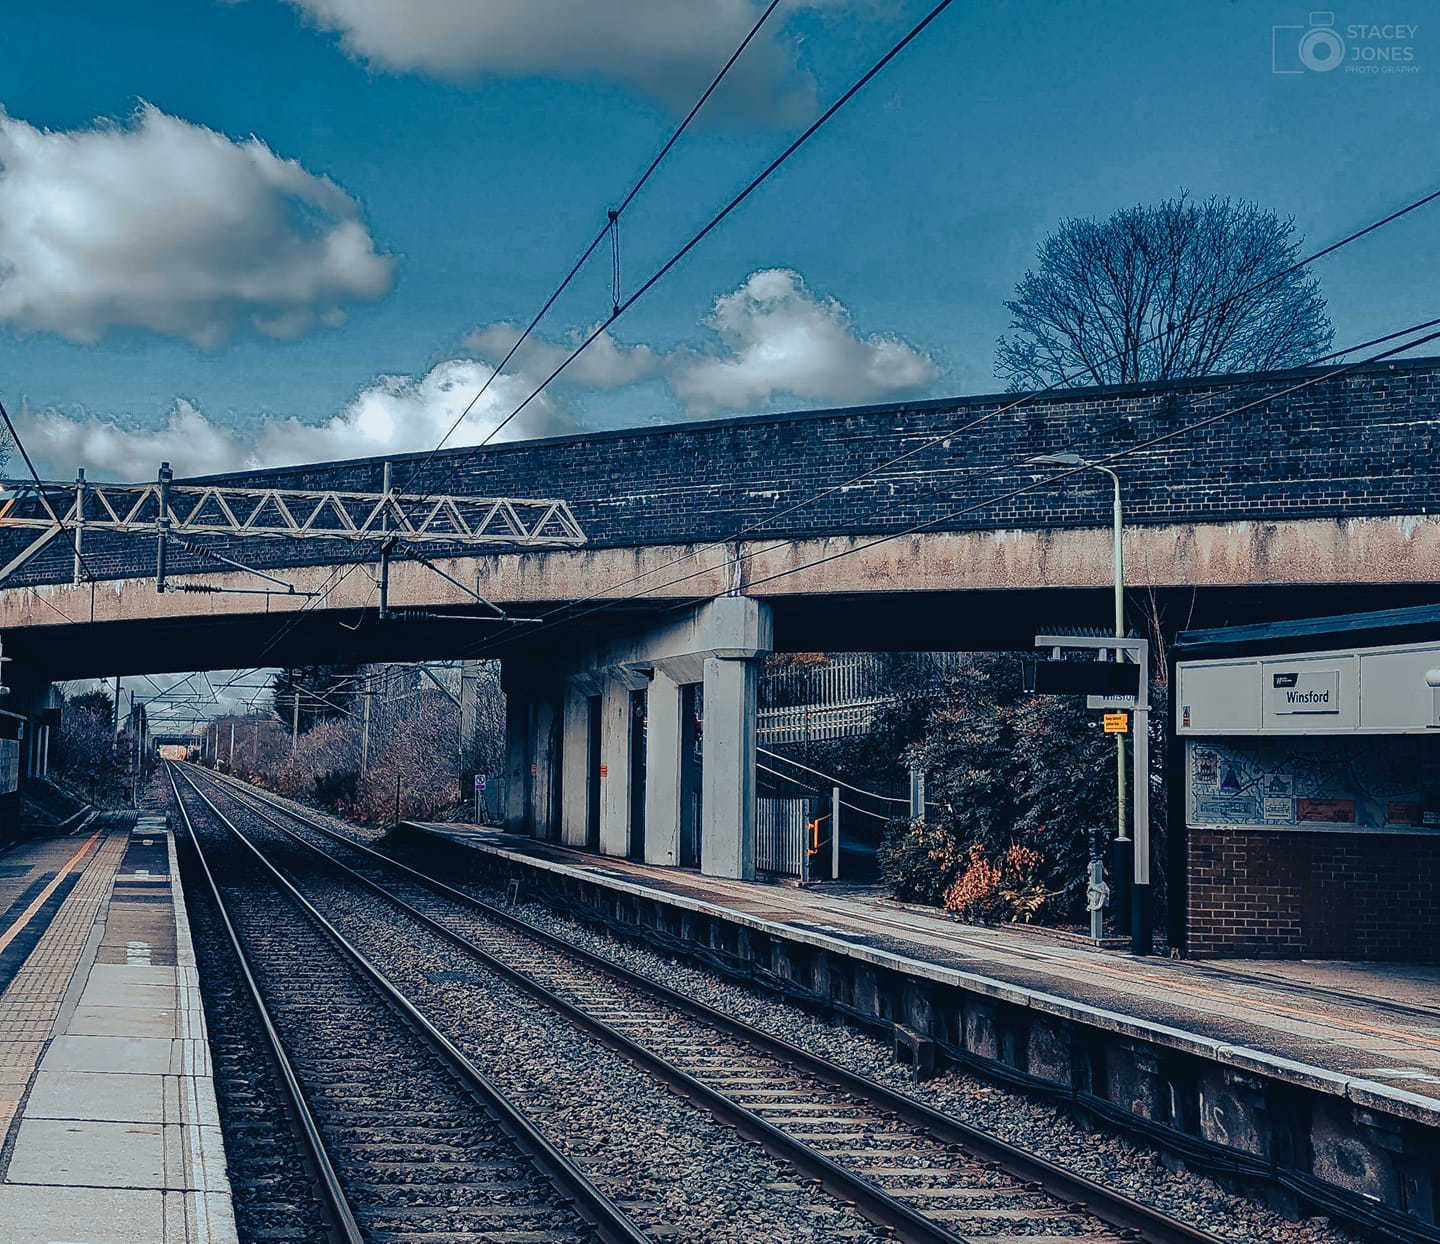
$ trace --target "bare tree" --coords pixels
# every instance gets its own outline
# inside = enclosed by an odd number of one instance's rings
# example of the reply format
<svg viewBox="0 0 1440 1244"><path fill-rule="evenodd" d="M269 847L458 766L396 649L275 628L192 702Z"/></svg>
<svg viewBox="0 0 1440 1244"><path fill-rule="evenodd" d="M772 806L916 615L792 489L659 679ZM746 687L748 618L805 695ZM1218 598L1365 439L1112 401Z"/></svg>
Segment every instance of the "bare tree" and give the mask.
<svg viewBox="0 0 1440 1244"><path fill-rule="evenodd" d="M1250 203L1215 197L1195 204L1185 194L1153 206L1140 205L1117 212L1105 221L1071 218L1039 245L1036 268L1026 272L1006 306L1012 316L1011 335L999 338L995 370L1012 391L1088 382L1099 384L1129 383L1297 366L1325 352L1334 335L1316 279L1295 266L1301 241L1293 222Z"/></svg>

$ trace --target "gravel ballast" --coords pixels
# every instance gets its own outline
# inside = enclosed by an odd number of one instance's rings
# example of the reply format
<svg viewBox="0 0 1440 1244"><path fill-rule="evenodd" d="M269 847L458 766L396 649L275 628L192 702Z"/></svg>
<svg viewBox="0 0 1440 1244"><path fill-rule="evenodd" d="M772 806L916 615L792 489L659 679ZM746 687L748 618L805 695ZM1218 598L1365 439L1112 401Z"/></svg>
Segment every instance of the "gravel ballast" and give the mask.
<svg viewBox="0 0 1440 1244"><path fill-rule="evenodd" d="M902 1092L965 1123L1152 1206L1226 1240L1259 1244L1356 1244L1357 1238L1319 1218L1293 1221L1248 1198L1231 1193L1214 1180L1190 1171L1157 1150L1082 1124L1054 1106L957 1071L917 1084L911 1071L895 1064L890 1043L869 1032L810 1014L774 996L743 986L716 973L590 928L529 901L508 910L533 925L732 1016ZM375 834L303 807L356 840L383 847ZM496 905L504 905L505 895L474 882L460 887ZM632 1077L641 1075L616 1058ZM759 1238L786 1238L763 1231ZM408 855L411 863L423 867L424 861Z"/></svg>
<svg viewBox="0 0 1440 1244"><path fill-rule="evenodd" d="M483 969L466 953L422 931L393 905L319 868L298 848L263 839L264 830L239 821L312 902L475 1062L480 1069L641 1226L662 1238L722 1244L760 1240L799 1244L841 1239L870 1244L886 1240L860 1215L819 1190L797 1184L792 1170L695 1108L544 1005Z"/></svg>

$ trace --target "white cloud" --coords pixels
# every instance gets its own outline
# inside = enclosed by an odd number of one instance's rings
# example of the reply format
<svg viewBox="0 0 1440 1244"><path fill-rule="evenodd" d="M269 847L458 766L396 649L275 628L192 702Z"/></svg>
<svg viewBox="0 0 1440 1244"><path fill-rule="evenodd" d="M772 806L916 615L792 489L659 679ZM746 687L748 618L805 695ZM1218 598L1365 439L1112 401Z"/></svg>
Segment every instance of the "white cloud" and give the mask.
<svg viewBox="0 0 1440 1244"><path fill-rule="evenodd" d="M679 351L671 358L667 370L671 387L694 414L723 408L745 410L772 403L778 394L838 404L857 404L919 391L938 378L938 369L928 356L889 334L858 335L844 306L833 298L817 298L793 269L767 269L753 273L736 291L717 298L707 324L719 335L723 350L702 354Z"/></svg>
<svg viewBox="0 0 1440 1244"><path fill-rule="evenodd" d="M126 128L102 122L89 130L45 131L0 112L0 319L21 333L49 332L78 343L93 343L114 327L143 328L209 348L222 344L242 324L270 337L291 338L344 318L343 303L381 297L391 286L393 259L378 253L354 200L332 181L278 156L256 137L239 143L146 104Z"/></svg>
<svg viewBox="0 0 1440 1244"><path fill-rule="evenodd" d="M26 448L52 478L70 478L81 464L94 479L133 480L153 478L160 462L169 460L177 475L185 476L301 463L430 450L450 428L493 371L488 365L463 358L442 362L421 378L384 376L358 394L342 412L321 425L306 424L294 419L271 419L244 433L210 420L190 402L179 398L160 429L136 430L93 417L74 417L57 412L23 413L17 421ZM500 376L460 424L446 444L455 447L477 444L531 391L526 377ZM558 434L577 430L569 412L544 394L496 435L497 442Z"/></svg>
<svg viewBox="0 0 1440 1244"><path fill-rule="evenodd" d="M563 372L564 382L600 389L620 387L654 376L662 366L662 357L646 345L622 347L607 330L601 332ZM533 335L516 353L514 361L536 385L551 374L594 329L574 334L564 343L554 343ZM521 329L512 323L502 321L473 330L461 343L467 349L498 365L519 338Z"/></svg>
<svg viewBox="0 0 1440 1244"><path fill-rule="evenodd" d="M420 379L388 375L359 393L340 415L317 427L293 419L266 423L256 454L267 465L429 450L446 434L493 372L489 365L468 359L454 359L440 363ZM506 374L498 377L445 444L450 447L478 444L532 391L526 376ZM495 440L506 441L561 434L578 430L569 412L547 394L540 395L498 433Z"/></svg>
<svg viewBox="0 0 1440 1244"><path fill-rule="evenodd" d="M930 357L891 334L858 335L846 308L835 299L816 296L793 269L777 268L753 272L737 290L718 297L704 324L718 335L719 347L700 351L684 347L662 353L645 346L623 347L606 331L563 373L563 381L584 387L608 390L654 376L661 376L692 417L723 410L753 410L789 398L834 404L857 404L924 391L940 374ZM534 337L517 351L514 365L533 378L544 378L573 348L580 336L562 345ZM465 345L496 363L519 335L513 324L501 323L472 331Z"/></svg>
<svg viewBox="0 0 1440 1244"><path fill-rule="evenodd" d="M849 405L923 392L940 374L929 356L891 334L858 335L846 308L835 299L816 296L793 269L769 269L753 272L737 290L718 297L705 323L719 338L714 348L658 351L647 345L624 346L604 331L562 376L571 389L618 390L655 378L666 383L690 416L770 406L791 400ZM134 431L95 417L23 411L18 422L23 441L52 477L69 478L80 464L96 479L148 479L163 459L184 475L429 450L440 441L492 375L495 366L519 335L515 325L499 322L473 331L463 345L485 361L463 356L439 363L422 377L383 376L362 390L334 417L317 425L290 419L257 420L245 429L215 423L188 400L178 399L162 428ZM559 343L533 336L467 414L446 444L453 447L478 444L532 392L587 333ZM580 431L570 405L547 389L496 435L500 442Z"/></svg>
<svg viewBox="0 0 1440 1244"><path fill-rule="evenodd" d="M192 403L179 398L172 409L164 426L153 430L122 429L117 424L94 418L74 418L52 411L17 419L21 437L32 457L44 465L51 477L72 478L76 467L84 465L94 478L133 480L153 478L161 461L170 461L181 474L196 474L220 471L246 465L249 451L232 432L210 423Z"/></svg>
<svg viewBox="0 0 1440 1244"><path fill-rule="evenodd" d="M339 33L345 52L378 68L459 80L485 74L512 76L545 75L632 83L676 109L688 107L739 43L760 13L760 0L488 0L288 0L318 27ZM814 81L798 72L777 20L771 20L741 57L712 102L724 111L779 120L798 120L814 105ZM853 4L856 0L792 0L788 10Z"/></svg>

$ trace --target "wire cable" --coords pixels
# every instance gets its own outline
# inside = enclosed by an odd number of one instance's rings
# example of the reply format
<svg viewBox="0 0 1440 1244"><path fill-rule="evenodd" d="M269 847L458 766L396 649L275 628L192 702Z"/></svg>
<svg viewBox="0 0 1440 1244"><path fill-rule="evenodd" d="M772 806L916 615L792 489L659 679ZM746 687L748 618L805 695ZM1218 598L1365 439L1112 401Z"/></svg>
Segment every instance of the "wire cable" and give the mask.
<svg viewBox="0 0 1440 1244"><path fill-rule="evenodd" d="M747 583L747 590L932 528L1038 488L1048 487L1097 465L1105 465L1233 416L1418 347L1440 337L1440 332L1433 332L1349 364L1344 365L1194 421L1105 456L1088 459L1087 464L1050 474L1041 479L991 496L973 504L930 519ZM468 649L471 654L483 650L490 654L509 645L532 640L539 633L563 622L577 622L599 610L634 601L702 575L725 571L730 563L725 567L707 567L624 597L602 602L577 617L547 620L540 626L516 632ZM1436 326L1440 318L1434 318L1338 351L1342 356ZM739 556L736 561L747 561L801 543L801 538L789 538ZM971 480L1023 469L1030 460L1026 458L995 466ZM678 601L671 608L688 608L729 593L727 588Z"/></svg>
<svg viewBox="0 0 1440 1244"><path fill-rule="evenodd" d="M606 237L611 235L614 252L612 299L618 305L619 289L618 223L621 215L629 207L779 5L780 0L770 0L739 44L721 67L618 206L608 211L606 224L593 238L442 437L428 453L411 478L421 480L439 452L495 381ZM362 562L353 558L343 572L332 572L330 583L318 593L321 598L351 574ZM281 636L294 627L308 610L306 605L283 626ZM518 411L489 431L480 444L487 445ZM436 490L430 487L420 498L421 506ZM617 305L612 305L612 321L620 313ZM264 649L268 653L279 637Z"/></svg>
<svg viewBox="0 0 1440 1244"><path fill-rule="evenodd" d="M71 548L77 562L83 570L85 578L93 582L95 577L68 527L60 518L50 503L44 484L8 412L0 401L0 416L12 441L19 452L37 487L39 499L50 517L65 537Z"/></svg>
<svg viewBox="0 0 1440 1244"><path fill-rule="evenodd" d="M614 253L612 296L615 303L619 301L618 219L630 205L778 6L781 0L770 0L748 32L626 195L619 206L607 211L607 223L595 236L487 378L474 396L421 464L420 471L425 469L501 373L601 243L610 234Z"/></svg>
<svg viewBox="0 0 1440 1244"><path fill-rule="evenodd" d="M670 560L595 591L589 595L557 607L556 612L573 609L594 600L608 599L610 593L738 540L879 473L895 467L956 436L962 435L1032 402L1064 390L1087 376L1085 370L1076 370L1045 389L1031 391L980 416L936 433L910 448L837 483L825 487L722 538L697 545ZM1186 328L1198 319L1228 309L1232 304L1364 237L1390 223L1439 199L1440 189L1413 200L1263 279L1207 306L1198 308L1177 324L1140 341L1141 346L1151 344L1168 333ZM1362 346L1324 356L1308 365L1343 356ZM1102 364L1118 357L1118 351L1099 360Z"/></svg>
<svg viewBox="0 0 1440 1244"><path fill-rule="evenodd" d="M591 332L501 421L475 446L458 452L448 461L446 474L422 496L420 504L453 477L456 471L490 443L499 432L522 413L592 342L661 280L806 143L952 4L955 0L941 0L903 36L740 191L736 194L634 291L614 308L611 315ZM356 559L339 572L336 587L362 563ZM293 627L309 611L307 606L290 616L286 627ZM606 228L598 234L590 249L599 245L610 228L608 219ZM708 96L736 57L732 58L702 99ZM422 472L434 458L439 446L420 464ZM319 600L333 587L321 588ZM773 11L774 3L762 15L762 19ZM264 649L271 651L278 638ZM620 209L629 204L630 195Z"/></svg>

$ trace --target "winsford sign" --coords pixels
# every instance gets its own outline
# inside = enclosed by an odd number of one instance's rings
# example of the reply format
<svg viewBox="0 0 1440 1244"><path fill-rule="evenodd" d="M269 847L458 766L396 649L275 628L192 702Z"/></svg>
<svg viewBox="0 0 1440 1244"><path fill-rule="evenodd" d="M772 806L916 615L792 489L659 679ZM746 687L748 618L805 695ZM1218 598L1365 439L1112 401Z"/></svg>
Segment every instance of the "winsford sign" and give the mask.
<svg viewBox="0 0 1440 1244"><path fill-rule="evenodd" d="M1271 710L1276 714L1319 713L1339 713L1339 670L1277 671L1272 673Z"/></svg>

